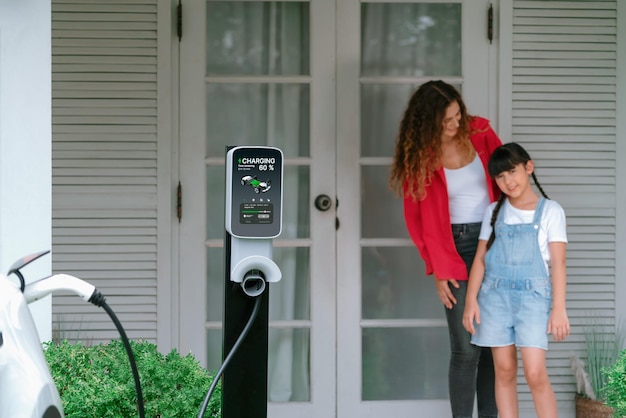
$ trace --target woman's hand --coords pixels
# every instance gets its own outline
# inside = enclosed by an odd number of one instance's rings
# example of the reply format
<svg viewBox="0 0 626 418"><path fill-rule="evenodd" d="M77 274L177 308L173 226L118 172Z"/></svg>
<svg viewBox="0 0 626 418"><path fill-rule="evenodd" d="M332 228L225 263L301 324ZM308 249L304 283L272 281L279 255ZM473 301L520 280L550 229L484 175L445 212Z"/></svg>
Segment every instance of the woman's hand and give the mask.
<svg viewBox="0 0 626 418"><path fill-rule="evenodd" d="M460 288L458 282L454 279L448 279L450 280L443 279L439 279L434 275L435 284L438 296L443 304L447 309L452 309L453 305L457 303L457 301L452 292L450 288L450 285L456 288Z"/></svg>
<svg viewBox="0 0 626 418"><path fill-rule="evenodd" d="M475 332L474 323L480 324L480 309L476 300L474 299L466 298L466 302L463 317L463 326L470 334L474 335Z"/></svg>

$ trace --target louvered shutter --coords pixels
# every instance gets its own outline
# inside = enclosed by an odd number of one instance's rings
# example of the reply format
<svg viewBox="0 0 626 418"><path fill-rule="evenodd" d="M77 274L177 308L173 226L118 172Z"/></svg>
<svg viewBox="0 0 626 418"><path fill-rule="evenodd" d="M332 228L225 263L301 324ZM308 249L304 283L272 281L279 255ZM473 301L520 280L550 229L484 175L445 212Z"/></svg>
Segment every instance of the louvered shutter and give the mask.
<svg viewBox="0 0 626 418"><path fill-rule="evenodd" d="M571 411L576 387L569 366L571 352L583 353L583 328L591 314L613 323L615 316L615 305L616 141L616 1L513 1L512 67L512 140L521 143L535 160L537 176L548 195L565 207L568 224L568 282L567 305L573 333L565 343L550 343L548 358L549 374L559 402L559 411ZM535 416L530 393L520 373L520 407L527 411L525 416Z"/></svg>
<svg viewBox="0 0 626 418"><path fill-rule="evenodd" d="M121 321L129 338L156 342L157 204L157 0L52 0L52 15L53 205L53 271L71 274L86 280L99 288ZM62 295L53 297L53 337L92 343L105 342L120 335L104 310L81 301L76 295Z"/></svg>

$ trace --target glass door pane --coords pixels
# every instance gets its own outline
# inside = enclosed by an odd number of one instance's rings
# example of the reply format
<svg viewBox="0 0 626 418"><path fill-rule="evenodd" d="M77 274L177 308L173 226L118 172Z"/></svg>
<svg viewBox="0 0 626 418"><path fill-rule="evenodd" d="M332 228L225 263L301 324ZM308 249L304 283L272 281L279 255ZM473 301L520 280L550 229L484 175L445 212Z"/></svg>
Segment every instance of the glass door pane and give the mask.
<svg viewBox="0 0 626 418"><path fill-rule="evenodd" d="M361 77L381 76L448 77L461 75L461 3L422 3L361 3Z"/></svg>
<svg viewBox="0 0 626 418"><path fill-rule="evenodd" d="M309 28L310 14L308 2L280 2L214 1L208 0L207 5L207 54L206 75L306 75L310 73L309 66L310 49Z"/></svg>

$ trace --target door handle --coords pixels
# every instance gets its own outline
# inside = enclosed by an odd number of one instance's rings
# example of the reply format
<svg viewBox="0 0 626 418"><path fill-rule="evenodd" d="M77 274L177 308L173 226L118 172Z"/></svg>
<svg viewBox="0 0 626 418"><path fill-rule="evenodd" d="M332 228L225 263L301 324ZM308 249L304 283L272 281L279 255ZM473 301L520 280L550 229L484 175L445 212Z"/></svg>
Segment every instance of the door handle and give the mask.
<svg viewBox="0 0 626 418"><path fill-rule="evenodd" d="M329 210L332 206L332 200L329 196L324 194L319 194L315 199L314 204L316 208L320 211L324 212Z"/></svg>

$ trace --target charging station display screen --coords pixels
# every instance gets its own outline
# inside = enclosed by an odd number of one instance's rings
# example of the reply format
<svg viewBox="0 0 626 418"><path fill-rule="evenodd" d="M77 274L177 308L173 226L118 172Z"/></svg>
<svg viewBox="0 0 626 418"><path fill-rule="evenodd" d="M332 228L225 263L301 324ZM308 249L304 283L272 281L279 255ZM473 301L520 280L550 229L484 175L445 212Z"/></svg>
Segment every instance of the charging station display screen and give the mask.
<svg viewBox="0 0 626 418"><path fill-rule="evenodd" d="M282 172L283 166L282 153L278 148L264 147L236 147L229 152L228 166L231 190L230 197L230 219L229 231L233 236L256 238L267 238L279 236L281 229L282 181Z"/></svg>

